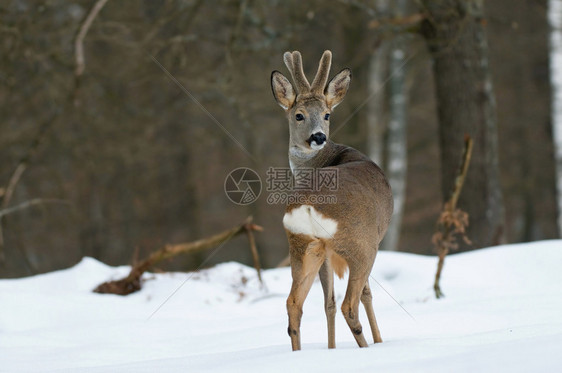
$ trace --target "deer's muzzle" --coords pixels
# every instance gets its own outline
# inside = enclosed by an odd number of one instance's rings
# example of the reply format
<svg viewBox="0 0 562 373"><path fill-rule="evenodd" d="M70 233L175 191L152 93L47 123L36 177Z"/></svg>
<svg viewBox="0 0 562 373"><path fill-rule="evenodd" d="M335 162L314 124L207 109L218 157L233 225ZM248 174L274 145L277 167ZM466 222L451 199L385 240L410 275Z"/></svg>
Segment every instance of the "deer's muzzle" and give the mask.
<svg viewBox="0 0 562 373"><path fill-rule="evenodd" d="M317 133L311 135L307 141L311 148L316 150L318 149L322 149L325 144L326 140L326 136L325 134L321 132L317 132Z"/></svg>

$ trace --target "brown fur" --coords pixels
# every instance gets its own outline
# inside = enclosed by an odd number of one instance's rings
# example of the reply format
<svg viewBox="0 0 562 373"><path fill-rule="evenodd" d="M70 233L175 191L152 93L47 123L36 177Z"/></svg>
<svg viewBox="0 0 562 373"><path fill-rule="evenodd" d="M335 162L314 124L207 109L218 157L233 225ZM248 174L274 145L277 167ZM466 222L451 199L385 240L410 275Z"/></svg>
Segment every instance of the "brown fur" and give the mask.
<svg viewBox="0 0 562 373"><path fill-rule="evenodd" d="M294 215L288 215L288 226L299 233L301 227L290 224L304 224L306 234L296 234L287 230L293 284L287 302L289 321L289 333L293 350L300 350L300 326L303 304L315 277L318 273L323 287L328 330L328 348L335 348L335 303L333 285L333 273L341 277L349 268L349 282L341 310L360 348L367 346L360 321L358 308L360 302L364 305L375 343L382 341L372 306L372 297L368 282L379 245L386 232L393 209L393 202L390 187L381 169L364 155L352 148L329 141L329 113L343 100L351 80L350 69L341 70L325 87L331 62L331 53L325 52L319 65L319 70L311 88L303 73L300 52L286 52L284 56L285 62L297 86L295 90L287 79L279 72L273 72L271 82L275 99L285 110L290 126L290 142L289 159L293 171L305 168L320 168L337 172L338 186L336 190L325 189L302 192L303 201L287 206L286 214L303 205L308 207L302 211L313 211L320 221L331 225L329 236L309 227L306 219L293 221ZM318 131L324 133L327 139L321 148L312 148L307 140ZM333 194L338 202L330 204L315 204L315 196L320 194ZM316 234L321 237L314 237L308 234ZM300 120L296 120L297 113Z"/></svg>
<svg viewBox="0 0 562 373"><path fill-rule="evenodd" d="M323 260L328 260L335 274L341 279L342 279L348 268L348 265L346 260L334 251L328 248L325 240L312 237L305 235L298 235L301 240L308 243L305 251L302 256L303 266L302 272L305 274L310 274L310 269L315 267L315 263L320 257ZM286 233L290 235L290 232Z"/></svg>

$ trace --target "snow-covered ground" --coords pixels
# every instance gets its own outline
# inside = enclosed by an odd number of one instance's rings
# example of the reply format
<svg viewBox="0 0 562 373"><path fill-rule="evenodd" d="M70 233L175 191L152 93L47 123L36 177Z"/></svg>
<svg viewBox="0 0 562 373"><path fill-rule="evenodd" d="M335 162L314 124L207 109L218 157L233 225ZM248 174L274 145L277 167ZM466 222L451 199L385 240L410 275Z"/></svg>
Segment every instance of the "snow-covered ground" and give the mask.
<svg viewBox="0 0 562 373"><path fill-rule="evenodd" d="M380 251L371 279L375 310L384 342L365 349L358 348L341 314L336 317L336 350L328 350L321 286L317 280L305 304L302 325L302 352L291 352L286 320L285 301L291 282L289 268L267 270L264 274L267 290L260 288L253 269L236 263L228 263L194 273L148 274L142 291L125 297L95 294L90 291L101 282L122 277L129 271L127 267L110 267L87 257L73 268L28 278L0 281L0 372L197 372L201 371L242 372L407 372L562 372L562 241L546 241L527 244L511 245L448 256L441 283L446 298L437 301L432 294L432 284L437 258ZM340 305L344 294L346 282L337 280L335 297ZM361 319L367 336L371 336L364 312Z"/></svg>

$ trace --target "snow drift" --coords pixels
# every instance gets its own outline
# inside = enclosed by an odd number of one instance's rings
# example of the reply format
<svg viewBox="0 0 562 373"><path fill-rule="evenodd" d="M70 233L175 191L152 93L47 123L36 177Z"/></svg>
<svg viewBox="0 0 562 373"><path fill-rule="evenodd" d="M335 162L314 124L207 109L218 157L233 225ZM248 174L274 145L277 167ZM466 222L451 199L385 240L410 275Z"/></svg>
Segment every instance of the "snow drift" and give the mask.
<svg viewBox="0 0 562 373"><path fill-rule="evenodd" d="M434 300L432 287L437 258L390 252L380 252L370 280L374 296L374 306L384 343L358 349L341 313L336 316L336 350L328 350L321 284L316 281L305 304L301 330L303 351L292 352L286 331L287 319L285 304L291 281L289 268L265 270L263 274L266 288L261 287L252 268L236 263L224 263L213 268L189 273L147 274L143 290L125 297L92 293L92 289L101 282L126 276L130 267L110 267L88 257L70 269L21 279L0 280L0 372L196 372L200 371L281 372L414 371L418 372L557 371L562 370L562 241L545 241L533 243L503 246L448 256L441 282L446 299ZM346 278L335 283L336 301L341 306L346 284ZM368 328L366 317L361 313L363 326Z"/></svg>

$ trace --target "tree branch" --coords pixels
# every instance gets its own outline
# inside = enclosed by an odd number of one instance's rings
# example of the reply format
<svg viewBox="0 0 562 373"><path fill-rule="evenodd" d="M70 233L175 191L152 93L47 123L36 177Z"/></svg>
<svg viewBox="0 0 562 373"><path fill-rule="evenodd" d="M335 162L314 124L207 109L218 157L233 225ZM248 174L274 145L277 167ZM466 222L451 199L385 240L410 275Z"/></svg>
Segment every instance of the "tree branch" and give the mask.
<svg viewBox="0 0 562 373"><path fill-rule="evenodd" d="M4 212L11 201L16 187L38 149L40 145L46 137L59 115L66 110L66 108L70 102L74 101L78 89L80 76L83 74L85 67L85 62L83 46L84 39L96 17L108 0L98 0L94 5L80 27L74 42L75 48L75 90L69 94L69 100L64 104L63 108L59 110L48 119L40 125L37 135L33 140L27 153L19 162L11 176L6 187L1 195L0 212ZM3 217L9 213L0 213L0 263L5 262L4 247L3 224Z"/></svg>
<svg viewBox="0 0 562 373"><path fill-rule="evenodd" d="M3 217L7 215L36 205L48 203L68 203L67 201L55 199L33 199L9 208L4 208L0 209L0 263L5 263L4 242L4 237L3 232L2 221ZM29 263L29 261L26 254L24 256Z"/></svg>
<svg viewBox="0 0 562 373"><path fill-rule="evenodd" d="M1 193L0 194L1 201L0 206L0 211L5 210L11 202L15 189L39 148L53 124L58 116L58 112L41 124L39 130L28 149L27 153L22 157L11 176L6 187L4 188L0 188ZM4 221L3 216L8 214L0 215L0 263L5 262L3 227Z"/></svg>
<svg viewBox="0 0 562 373"><path fill-rule="evenodd" d="M258 279L263 287L264 284L261 275L261 271L259 255L256 245L255 239L253 234L253 230L261 231L262 229L261 227L252 225L248 225L245 229L248 239L253 259L254 266L257 272Z"/></svg>
<svg viewBox="0 0 562 373"><path fill-rule="evenodd" d="M35 199L29 200L9 208L5 208L0 210L0 218L9 214L22 210L29 208L33 206L42 204L53 203L68 204L69 202L64 200L56 199L45 199L37 198Z"/></svg>
<svg viewBox="0 0 562 373"><path fill-rule="evenodd" d="M17 166L9 181L7 186L4 190L2 202L1 207L3 209L7 207L11 200L16 186L21 178L22 175L27 167L29 159L23 159Z"/></svg>
<svg viewBox="0 0 562 373"><path fill-rule="evenodd" d="M76 36L74 46L75 44L75 77L78 78L83 74L85 67L85 59L84 54L83 43L84 39L97 15L105 5L108 0L97 0L82 24Z"/></svg>

